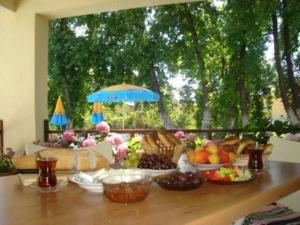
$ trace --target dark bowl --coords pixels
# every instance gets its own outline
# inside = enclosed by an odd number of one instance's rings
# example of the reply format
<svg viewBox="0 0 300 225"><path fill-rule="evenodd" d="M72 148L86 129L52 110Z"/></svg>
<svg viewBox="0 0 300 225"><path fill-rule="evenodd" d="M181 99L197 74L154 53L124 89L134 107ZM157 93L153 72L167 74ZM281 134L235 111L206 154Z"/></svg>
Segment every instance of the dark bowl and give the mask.
<svg viewBox="0 0 300 225"><path fill-rule="evenodd" d="M193 180L185 182L175 182L177 183L170 182L170 177L174 174L171 174L167 175L162 175L155 178L154 181L160 186L163 188L170 190L186 191L189 190L195 189L201 186L202 182L202 178L198 176L195 173L195 178L193 178Z"/></svg>

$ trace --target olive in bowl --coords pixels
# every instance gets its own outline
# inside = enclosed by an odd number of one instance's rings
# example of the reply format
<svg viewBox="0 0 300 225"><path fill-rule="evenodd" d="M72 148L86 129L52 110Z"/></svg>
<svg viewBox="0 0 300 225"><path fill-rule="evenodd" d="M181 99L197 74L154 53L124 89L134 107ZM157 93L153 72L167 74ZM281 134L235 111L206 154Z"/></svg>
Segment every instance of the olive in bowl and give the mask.
<svg viewBox="0 0 300 225"><path fill-rule="evenodd" d="M177 172L166 175L162 175L155 178L155 181L163 188L171 190L178 190L182 191L191 190L199 187L202 183L202 179L197 174L190 172L183 173L181 172Z"/></svg>
<svg viewBox="0 0 300 225"><path fill-rule="evenodd" d="M152 181L151 177L147 175L136 175L120 175L108 176L102 179L102 181L104 188L104 193L108 199L114 202L127 203L140 201L144 200L147 196L149 192L150 185Z"/></svg>

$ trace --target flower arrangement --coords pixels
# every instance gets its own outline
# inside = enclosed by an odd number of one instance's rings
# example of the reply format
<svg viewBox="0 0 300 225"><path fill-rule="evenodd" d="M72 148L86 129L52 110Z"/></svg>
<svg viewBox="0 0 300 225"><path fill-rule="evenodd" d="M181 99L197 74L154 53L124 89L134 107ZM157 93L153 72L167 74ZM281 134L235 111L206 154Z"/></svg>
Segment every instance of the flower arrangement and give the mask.
<svg viewBox="0 0 300 225"><path fill-rule="evenodd" d="M15 168L11 160L12 155L0 153L0 173L5 173L13 171Z"/></svg>
<svg viewBox="0 0 300 225"><path fill-rule="evenodd" d="M101 142L106 139L106 138L109 134L110 130L110 128L107 122L103 121L96 125L96 134L94 135L90 135L86 138L79 134L75 134L74 130L70 129L65 131L61 134L60 135L54 134L50 135L49 139L49 143L46 143L47 147L64 148L71 148L76 149L80 147L86 147L95 145L100 142ZM119 137L115 138L114 137L114 142L118 143L122 143ZM107 139L109 141L111 139Z"/></svg>
<svg viewBox="0 0 300 225"><path fill-rule="evenodd" d="M191 149L195 149L198 146L203 144L206 140L195 134L191 133L185 134L182 130L178 131L174 134L175 136L176 137L181 140L181 142L185 144L187 148Z"/></svg>

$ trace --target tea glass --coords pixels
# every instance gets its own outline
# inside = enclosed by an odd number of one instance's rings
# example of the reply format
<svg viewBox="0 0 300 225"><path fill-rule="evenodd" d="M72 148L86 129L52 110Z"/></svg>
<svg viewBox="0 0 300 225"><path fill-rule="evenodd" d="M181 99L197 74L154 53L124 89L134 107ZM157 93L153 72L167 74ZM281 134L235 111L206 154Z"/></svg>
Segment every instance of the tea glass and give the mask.
<svg viewBox="0 0 300 225"><path fill-rule="evenodd" d="M264 167L263 162L263 148L262 148L258 146L251 146L248 148L249 158L249 162L248 167L251 171L255 173L259 173L263 172Z"/></svg>
<svg viewBox="0 0 300 225"><path fill-rule="evenodd" d="M37 182L39 187L44 188L46 188L55 187L57 183L56 171L55 171L57 159L55 158L39 158L38 160L37 158L37 162L39 173L38 182Z"/></svg>

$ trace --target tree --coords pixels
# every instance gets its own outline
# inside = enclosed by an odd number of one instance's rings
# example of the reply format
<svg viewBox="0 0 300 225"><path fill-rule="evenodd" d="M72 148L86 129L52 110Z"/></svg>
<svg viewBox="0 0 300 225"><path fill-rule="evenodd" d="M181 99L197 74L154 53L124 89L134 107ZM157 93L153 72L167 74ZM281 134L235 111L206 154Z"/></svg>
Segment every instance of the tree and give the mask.
<svg viewBox="0 0 300 225"><path fill-rule="evenodd" d="M296 115L298 120L300 121L300 87L296 80L295 76L294 75L294 68L292 58L292 46L290 36L290 18L292 18L289 13L292 9L288 7L288 2L287 0L283 0L282 3L282 29L283 43L283 47L284 55L286 63L288 79L290 88L291 88L292 102L292 106ZM293 5L297 6L298 5L298 9L300 9L299 5L294 2L295 3L290 5L293 7Z"/></svg>
<svg viewBox="0 0 300 225"><path fill-rule="evenodd" d="M278 79L280 94L286 112L288 116L291 123L295 125L300 123L299 116L297 115L299 104L299 86L296 81L293 72L293 64L291 58L291 48L289 34L289 25L287 11L287 3L285 0L281 6L281 3L276 1L270 12L271 16L272 26L272 30L274 45L274 54L276 69L278 75ZM280 43L278 27L278 11L282 10L283 17L282 28L281 30L283 38L283 44L284 51L287 67L287 73L282 65ZM288 80L288 85L286 84L286 80ZM288 78L286 78L286 72ZM290 98L289 96L293 96Z"/></svg>
<svg viewBox="0 0 300 225"><path fill-rule="evenodd" d="M85 47L87 43L81 38L76 36L74 32L71 29L73 21L72 19L58 19L50 22L49 45L49 100L50 108L54 107L58 94L61 93L65 102L67 115L69 116L70 120L69 126L72 127L74 123L82 127L83 121L82 115L84 115L86 102L81 96L86 96L87 91L85 83L87 77L87 61L86 54L83 54Z"/></svg>

